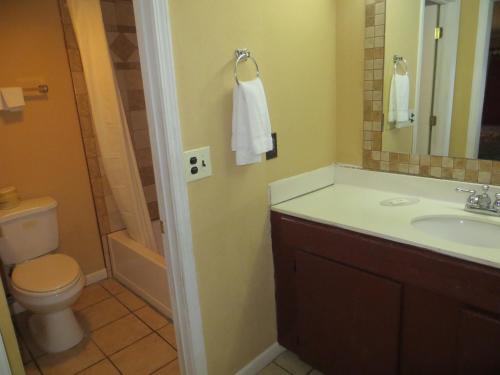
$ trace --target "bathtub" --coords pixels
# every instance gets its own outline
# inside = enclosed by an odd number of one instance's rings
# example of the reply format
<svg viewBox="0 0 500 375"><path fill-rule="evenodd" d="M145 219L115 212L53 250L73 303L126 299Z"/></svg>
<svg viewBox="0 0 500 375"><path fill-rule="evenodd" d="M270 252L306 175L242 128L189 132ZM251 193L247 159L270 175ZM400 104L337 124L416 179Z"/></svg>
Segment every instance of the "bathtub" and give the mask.
<svg viewBox="0 0 500 375"><path fill-rule="evenodd" d="M148 248L138 243L130 238L126 230L110 233L108 239L111 264L113 277L122 283L161 312L172 318L170 298L165 260L157 251ZM155 233L156 243L161 244L161 240L160 225L159 221L154 221L153 228Z"/></svg>

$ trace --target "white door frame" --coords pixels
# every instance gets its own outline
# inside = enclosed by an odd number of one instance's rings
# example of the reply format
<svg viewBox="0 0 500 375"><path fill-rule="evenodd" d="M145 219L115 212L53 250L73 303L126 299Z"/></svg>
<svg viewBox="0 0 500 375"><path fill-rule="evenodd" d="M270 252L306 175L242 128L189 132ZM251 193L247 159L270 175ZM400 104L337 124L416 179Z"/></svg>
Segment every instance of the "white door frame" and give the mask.
<svg viewBox="0 0 500 375"><path fill-rule="evenodd" d="M153 158L160 215L161 219L165 224L166 235L163 236L164 254L166 261L174 322L175 322L180 367L183 375L207 375L207 370L205 348L198 290L196 269L193 251L191 225L188 196L183 167L183 152L179 111L177 98L172 39L168 5L168 0L133 0L146 104Z"/></svg>
<svg viewBox="0 0 500 375"><path fill-rule="evenodd" d="M436 71L435 98L435 114L438 118L438 122L437 126L430 129L432 133L431 154L435 155L448 156L452 121L455 76L457 59L457 51L459 35L459 25L461 9L461 0L433 0L441 6L441 16L439 22L439 26L444 28L443 39L438 42L442 45L438 50ZM419 115L420 111L421 80L422 74L425 16L425 0L421 0L419 40L418 51L418 60L416 81L415 106L414 112L417 113L416 124L413 128L413 136L412 149L413 153L417 153L418 131L424 126L428 126L429 119L421 119Z"/></svg>
<svg viewBox="0 0 500 375"><path fill-rule="evenodd" d="M466 153L466 157L476 159L478 158L482 120L485 90L486 86L487 70L492 19L493 7L493 3L497 0L481 0L479 9L478 20L484 19L488 22L478 22L475 51L472 86L471 89L471 98L469 110Z"/></svg>

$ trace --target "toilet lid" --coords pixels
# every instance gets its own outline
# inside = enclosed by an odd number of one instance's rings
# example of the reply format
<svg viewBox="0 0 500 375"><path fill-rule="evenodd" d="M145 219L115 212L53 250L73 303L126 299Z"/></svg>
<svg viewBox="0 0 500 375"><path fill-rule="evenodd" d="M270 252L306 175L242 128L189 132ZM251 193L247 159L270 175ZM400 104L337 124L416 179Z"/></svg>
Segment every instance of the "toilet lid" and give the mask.
<svg viewBox="0 0 500 375"><path fill-rule="evenodd" d="M80 277L80 268L77 262L72 258L63 254L54 254L40 257L15 266L12 276L12 282L17 288L36 293L44 293L67 287L73 284Z"/></svg>

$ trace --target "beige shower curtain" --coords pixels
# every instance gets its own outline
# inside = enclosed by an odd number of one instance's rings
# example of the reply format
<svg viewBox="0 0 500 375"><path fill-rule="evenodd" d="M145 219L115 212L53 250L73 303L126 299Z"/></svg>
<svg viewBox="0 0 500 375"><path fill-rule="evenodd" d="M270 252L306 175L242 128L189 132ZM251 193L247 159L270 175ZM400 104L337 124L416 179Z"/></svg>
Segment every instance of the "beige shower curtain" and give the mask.
<svg viewBox="0 0 500 375"><path fill-rule="evenodd" d="M110 185L115 200L130 237L136 241L151 249L157 250L153 233L152 225L147 207L127 124L106 38L101 9L99 0L67 0L69 10L79 46L95 129L105 173Z"/></svg>

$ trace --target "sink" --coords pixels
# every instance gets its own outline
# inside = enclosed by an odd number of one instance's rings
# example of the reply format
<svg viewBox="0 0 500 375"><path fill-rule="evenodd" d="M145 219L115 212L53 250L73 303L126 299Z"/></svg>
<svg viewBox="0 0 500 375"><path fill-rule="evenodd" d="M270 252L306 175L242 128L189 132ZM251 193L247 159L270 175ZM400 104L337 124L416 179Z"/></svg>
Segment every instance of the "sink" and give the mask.
<svg viewBox="0 0 500 375"><path fill-rule="evenodd" d="M412 219L412 225L416 228L429 235L439 238L467 245L490 248L495 248L500 250L500 224L489 221L467 217L455 216L425 216Z"/></svg>

